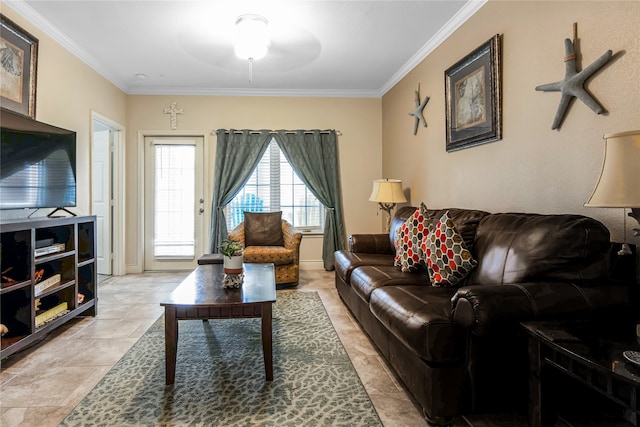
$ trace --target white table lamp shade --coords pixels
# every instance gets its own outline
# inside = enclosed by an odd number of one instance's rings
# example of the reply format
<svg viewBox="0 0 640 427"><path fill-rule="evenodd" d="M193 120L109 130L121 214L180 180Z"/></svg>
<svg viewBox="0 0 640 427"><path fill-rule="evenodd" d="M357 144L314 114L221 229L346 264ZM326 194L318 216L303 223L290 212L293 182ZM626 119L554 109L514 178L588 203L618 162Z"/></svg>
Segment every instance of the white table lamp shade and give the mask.
<svg viewBox="0 0 640 427"><path fill-rule="evenodd" d="M593 193L585 205L589 207L605 207L640 208L640 130L605 135L605 155L600 176Z"/></svg>
<svg viewBox="0 0 640 427"><path fill-rule="evenodd" d="M382 203L402 203L407 201L402 188L402 181L395 179L377 179L373 181L373 188L369 200L370 201Z"/></svg>

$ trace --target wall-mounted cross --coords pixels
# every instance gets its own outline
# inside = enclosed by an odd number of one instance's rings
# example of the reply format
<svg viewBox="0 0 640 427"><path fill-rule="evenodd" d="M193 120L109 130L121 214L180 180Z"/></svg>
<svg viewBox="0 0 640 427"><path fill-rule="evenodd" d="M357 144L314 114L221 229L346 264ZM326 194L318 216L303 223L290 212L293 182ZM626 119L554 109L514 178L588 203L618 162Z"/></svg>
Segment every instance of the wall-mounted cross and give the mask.
<svg viewBox="0 0 640 427"><path fill-rule="evenodd" d="M170 114L170 125L172 130L178 129L177 128L177 115L179 114L183 114L183 109L178 109L177 106L176 108L177 104L176 102L172 102L169 108L164 108L163 113L166 114Z"/></svg>

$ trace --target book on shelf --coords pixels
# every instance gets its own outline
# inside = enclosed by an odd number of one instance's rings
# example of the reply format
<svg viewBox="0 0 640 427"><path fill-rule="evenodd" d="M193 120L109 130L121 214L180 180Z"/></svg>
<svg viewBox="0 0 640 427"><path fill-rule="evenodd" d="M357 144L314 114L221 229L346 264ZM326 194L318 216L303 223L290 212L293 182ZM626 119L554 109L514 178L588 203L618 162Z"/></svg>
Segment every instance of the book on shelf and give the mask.
<svg viewBox="0 0 640 427"><path fill-rule="evenodd" d="M43 312L43 313L36 315L35 322L36 327L39 327L52 320L65 314L69 311L67 302L63 302L50 309Z"/></svg>
<svg viewBox="0 0 640 427"><path fill-rule="evenodd" d="M57 243L59 244L55 244L48 246L37 248L33 251L35 256L36 257L62 252L65 250L65 244L63 243Z"/></svg>
<svg viewBox="0 0 640 427"><path fill-rule="evenodd" d="M61 281L61 274L54 274L54 275L36 284L35 283L34 290L36 295L37 295L43 292L47 289L60 283Z"/></svg>

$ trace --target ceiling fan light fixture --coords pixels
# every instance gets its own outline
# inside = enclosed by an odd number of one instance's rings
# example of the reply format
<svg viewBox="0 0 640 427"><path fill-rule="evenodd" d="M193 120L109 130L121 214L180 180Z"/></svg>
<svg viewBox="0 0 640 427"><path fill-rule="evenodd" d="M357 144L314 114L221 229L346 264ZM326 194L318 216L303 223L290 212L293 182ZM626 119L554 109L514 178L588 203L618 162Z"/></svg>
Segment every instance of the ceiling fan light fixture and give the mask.
<svg viewBox="0 0 640 427"><path fill-rule="evenodd" d="M258 60L266 56L269 44L268 23L267 19L262 16L253 14L246 14L238 17L236 21L236 36L234 48L236 56L242 59L254 60Z"/></svg>

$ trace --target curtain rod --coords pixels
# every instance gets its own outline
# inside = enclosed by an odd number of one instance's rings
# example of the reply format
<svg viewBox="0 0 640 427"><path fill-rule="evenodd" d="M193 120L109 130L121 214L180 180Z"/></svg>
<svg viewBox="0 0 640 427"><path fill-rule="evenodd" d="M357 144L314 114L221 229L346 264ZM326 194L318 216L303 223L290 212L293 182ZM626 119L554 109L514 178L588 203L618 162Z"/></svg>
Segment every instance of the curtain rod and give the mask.
<svg viewBox="0 0 640 427"><path fill-rule="evenodd" d="M294 131L286 131L283 133L288 134L295 134L298 132ZM258 131L249 131L249 134L259 134L262 132ZM328 130L318 132L321 134L328 134L331 132ZM242 130L237 130L233 132L236 134L243 134ZM342 136L342 135L341 131L337 130L335 131L337 136ZM307 134L311 134L314 132L312 131L305 131L302 133ZM216 131L212 129L211 134L212 135L216 135ZM277 131L270 130L269 133L276 133ZM229 130L225 130L225 134L229 134Z"/></svg>

